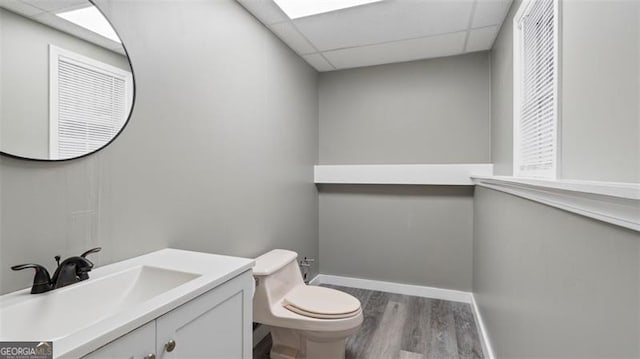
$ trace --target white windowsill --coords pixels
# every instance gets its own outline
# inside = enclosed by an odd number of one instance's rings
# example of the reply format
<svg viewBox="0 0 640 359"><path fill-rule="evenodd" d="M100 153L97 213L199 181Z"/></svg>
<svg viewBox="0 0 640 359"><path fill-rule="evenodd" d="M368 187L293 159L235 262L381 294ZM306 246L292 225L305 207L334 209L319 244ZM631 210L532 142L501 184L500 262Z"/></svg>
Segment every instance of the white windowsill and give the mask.
<svg viewBox="0 0 640 359"><path fill-rule="evenodd" d="M640 184L634 183L623 183L573 180L554 180L530 179L501 176L471 176L475 185L500 191L535 201L571 212L637 231L640 231Z"/></svg>
<svg viewBox="0 0 640 359"><path fill-rule="evenodd" d="M640 183L607 182L601 181L567 180L552 180L528 178L523 178L507 176L482 176L472 175L474 183L482 182L509 183L526 185L568 191L588 193L592 194L640 200Z"/></svg>

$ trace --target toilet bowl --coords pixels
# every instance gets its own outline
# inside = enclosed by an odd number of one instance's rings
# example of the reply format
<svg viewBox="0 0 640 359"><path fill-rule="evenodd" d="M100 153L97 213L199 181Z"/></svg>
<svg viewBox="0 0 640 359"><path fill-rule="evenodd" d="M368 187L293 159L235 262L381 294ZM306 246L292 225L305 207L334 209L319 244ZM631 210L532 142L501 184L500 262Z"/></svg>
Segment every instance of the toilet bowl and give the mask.
<svg viewBox="0 0 640 359"><path fill-rule="evenodd" d="M287 250L275 249L257 258L252 272L257 282L253 303L254 321L269 326L273 344L270 355L272 359L343 359L345 355L345 345L347 337L357 332L363 321L362 309L359 300L346 293L334 289L305 285L296 261L297 253Z"/></svg>

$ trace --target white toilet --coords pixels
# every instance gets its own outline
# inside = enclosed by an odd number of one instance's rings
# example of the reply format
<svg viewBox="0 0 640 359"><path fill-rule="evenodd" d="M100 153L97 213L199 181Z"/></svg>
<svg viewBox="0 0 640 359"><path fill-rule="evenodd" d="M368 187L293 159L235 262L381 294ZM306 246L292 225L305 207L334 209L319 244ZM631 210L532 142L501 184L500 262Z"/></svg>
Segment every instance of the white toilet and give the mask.
<svg viewBox="0 0 640 359"><path fill-rule="evenodd" d="M345 355L345 345L347 337L357 332L364 320L359 300L349 294L333 289L306 285L303 281L296 259L297 253L287 250L275 249L257 258L253 272L256 282L256 289L253 305L254 321L270 327L273 344L270 355L272 359L343 359Z"/></svg>

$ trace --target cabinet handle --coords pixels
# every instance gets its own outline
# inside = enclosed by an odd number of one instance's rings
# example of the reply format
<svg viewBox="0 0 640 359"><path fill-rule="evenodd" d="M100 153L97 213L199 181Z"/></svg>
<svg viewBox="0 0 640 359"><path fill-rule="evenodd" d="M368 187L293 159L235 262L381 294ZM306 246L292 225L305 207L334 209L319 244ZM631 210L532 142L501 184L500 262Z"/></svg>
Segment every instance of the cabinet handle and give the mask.
<svg viewBox="0 0 640 359"><path fill-rule="evenodd" d="M167 352L171 352L175 349L176 345L176 342L172 339L165 344L165 349Z"/></svg>
<svg viewBox="0 0 640 359"><path fill-rule="evenodd" d="M150 353L143 358L145 359L156 359L156 358L155 354L151 353Z"/></svg>

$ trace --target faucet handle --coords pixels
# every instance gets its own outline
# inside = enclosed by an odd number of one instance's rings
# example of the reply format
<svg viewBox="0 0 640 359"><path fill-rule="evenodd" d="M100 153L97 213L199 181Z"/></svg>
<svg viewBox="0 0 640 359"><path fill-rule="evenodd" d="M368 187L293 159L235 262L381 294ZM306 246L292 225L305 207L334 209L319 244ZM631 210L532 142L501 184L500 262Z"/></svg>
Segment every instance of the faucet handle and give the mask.
<svg viewBox="0 0 640 359"><path fill-rule="evenodd" d="M86 256L90 254L99 252L101 251L101 247L97 247L88 250L82 254L81 253L81 257L85 258Z"/></svg>
<svg viewBox="0 0 640 359"><path fill-rule="evenodd" d="M49 274L46 268L40 265L36 264L23 264L17 265L11 267L12 270L17 271L31 268L35 269L35 273L31 293L34 294L42 293L48 291L52 288L51 279Z"/></svg>
<svg viewBox="0 0 640 359"><path fill-rule="evenodd" d="M25 264L15 265L11 267L12 270L17 271L25 269L32 268L36 269L36 272L38 272L38 270L42 270L46 272L46 268L38 264L34 264L30 263L29 264Z"/></svg>

